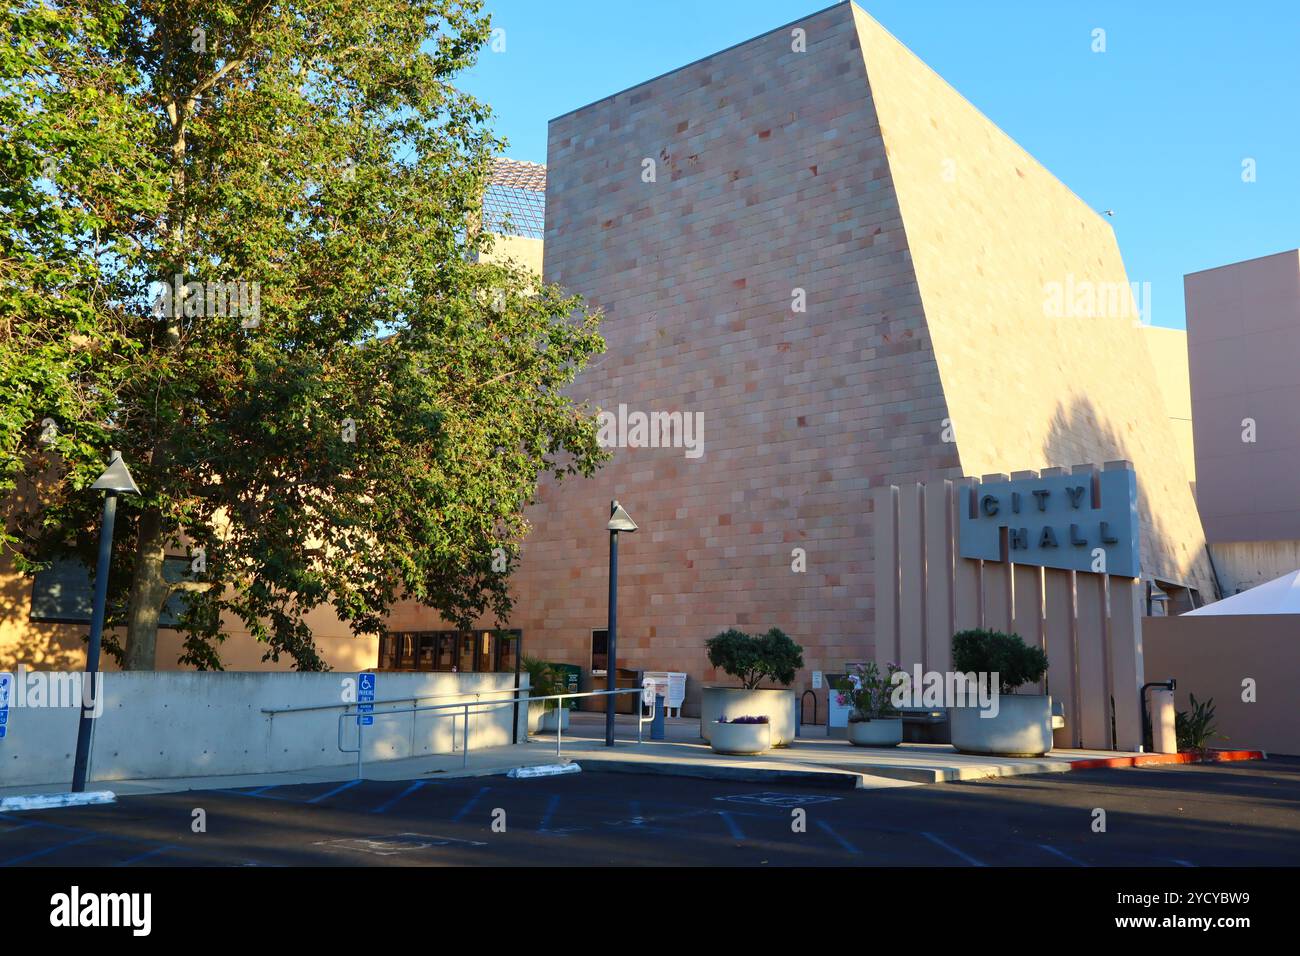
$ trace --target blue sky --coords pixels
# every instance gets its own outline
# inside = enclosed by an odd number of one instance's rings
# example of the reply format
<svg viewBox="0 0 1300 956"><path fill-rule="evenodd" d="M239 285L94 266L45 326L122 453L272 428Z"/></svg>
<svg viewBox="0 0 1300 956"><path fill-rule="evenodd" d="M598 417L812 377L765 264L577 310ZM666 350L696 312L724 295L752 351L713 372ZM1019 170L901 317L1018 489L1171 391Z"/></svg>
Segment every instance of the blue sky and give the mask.
<svg viewBox="0 0 1300 956"><path fill-rule="evenodd" d="M864 0L860 5L1098 211L1109 209L1131 281L1151 283L1151 321L1156 325L1184 328L1183 274L1300 247L1300 0L993 0ZM496 131L509 139L509 157L545 163L547 120L831 5L821 0L656 0L647 4L627 0L486 0L495 26L504 29L504 52L484 51L477 66L462 78L462 86L494 107ZM1105 29L1106 52L1092 52L1095 28ZM1256 182L1242 182L1245 159L1255 160Z"/></svg>

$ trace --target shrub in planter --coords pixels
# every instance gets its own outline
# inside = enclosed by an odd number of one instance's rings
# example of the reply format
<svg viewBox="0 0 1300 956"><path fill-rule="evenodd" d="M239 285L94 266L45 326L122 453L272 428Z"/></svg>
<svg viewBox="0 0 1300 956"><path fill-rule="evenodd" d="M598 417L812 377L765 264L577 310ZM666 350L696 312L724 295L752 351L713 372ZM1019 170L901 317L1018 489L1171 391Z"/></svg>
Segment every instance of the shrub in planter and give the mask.
<svg viewBox="0 0 1300 956"><path fill-rule="evenodd" d="M788 686L803 665L802 648L778 628L773 627L764 634L752 636L736 629L729 629L706 641L706 650L711 664L738 679L746 689L755 689L765 679Z"/></svg>
<svg viewBox="0 0 1300 956"><path fill-rule="evenodd" d="M750 635L736 629L725 630L705 643L710 664L740 681L741 687L704 687L701 699L700 736L710 741L715 723L719 718L747 715L763 715L769 718L772 746L785 746L794 741L796 721L796 700L794 691L758 686L767 680L785 686L793 681L797 672L803 665L802 648L780 629L774 627L759 635Z"/></svg>
<svg viewBox="0 0 1300 956"><path fill-rule="evenodd" d="M960 632L953 637L952 655L954 671L979 675L986 680L997 674L997 714L971 706L950 708L951 741L957 750L975 753L1015 756L1041 756L1052 749L1051 698L1046 695L1018 695L1013 692L1020 686L1041 680L1048 667L1047 657L1040 648L1028 646L1019 635L981 629Z"/></svg>
<svg viewBox="0 0 1300 956"><path fill-rule="evenodd" d="M887 664L883 674L874 661L858 666L836 685L838 703L852 707L849 717L848 738L855 746L895 746L902 742L902 720L890 699L895 686L895 675L901 671L895 664Z"/></svg>
<svg viewBox="0 0 1300 956"><path fill-rule="evenodd" d="M548 662L526 656L521 659L521 667L529 676L529 697L546 697L564 692L565 686L563 678ZM539 700L529 704L528 732L532 733L540 729L553 730L557 724L569 725L567 709L556 712L559 701L553 700Z"/></svg>
<svg viewBox="0 0 1300 956"><path fill-rule="evenodd" d="M1175 729L1178 752L1206 750L1209 739L1217 737L1222 738L1215 722L1215 709L1213 698L1199 702L1192 693L1189 697L1191 710L1175 713Z"/></svg>
<svg viewBox="0 0 1300 956"><path fill-rule="evenodd" d="M1011 694L1018 686L1039 681L1048 669L1048 658L1040 648L1028 646L1019 635L981 629L975 629L955 633L952 642L952 658L954 670L965 673L971 672L997 674L999 678L999 694Z"/></svg>

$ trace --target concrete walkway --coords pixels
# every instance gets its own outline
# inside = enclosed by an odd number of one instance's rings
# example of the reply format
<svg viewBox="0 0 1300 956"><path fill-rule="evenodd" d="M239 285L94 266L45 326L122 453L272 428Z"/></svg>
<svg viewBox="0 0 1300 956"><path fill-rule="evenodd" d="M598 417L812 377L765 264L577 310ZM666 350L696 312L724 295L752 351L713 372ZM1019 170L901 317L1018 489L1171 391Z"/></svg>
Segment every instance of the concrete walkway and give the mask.
<svg viewBox="0 0 1300 956"><path fill-rule="evenodd" d="M825 727L807 727L793 745L753 757L733 757L716 754L698 735L698 719L667 719L665 741L650 741L650 724L643 725L645 740L638 745L636 718L619 717L614 748L604 746L604 715L574 712L562 740L562 756L557 756L555 735L535 736L525 744L471 751L467 762L460 753L365 763L362 773L366 780L446 779L503 774L514 768L577 762L585 772L620 772L864 789L881 789L1004 776L1069 771L1074 763L1126 755L1103 751L1061 750L1039 759L982 757L958 754L946 745L907 744L894 748L859 748L843 740L825 738ZM122 796L201 790L258 788L310 783L326 784L356 779L356 764L352 763L276 773L138 780L92 780L87 789L111 790ZM0 788L0 797L67 792L67 784Z"/></svg>
<svg viewBox="0 0 1300 956"><path fill-rule="evenodd" d="M964 755L943 744L906 744L893 748L856 748L846 740L826 738L824 726L805 726L793 745L751 757L734 757L714 753L708 743L699 738L699 719L666 720L665 741L649 741L649 725L644 728L647 739L641 744L604 747L604 724L602 715L574 714L564 742L564 757L580 764L586 772L630 772L732 779L754 782L782 780L822 786L877 789L1027 774L1068 772L1076 762L1127 755L1108 751L1058 750L1040 759ZM619 741L629 734L635 742L635 719L619 720Z"/></svg>

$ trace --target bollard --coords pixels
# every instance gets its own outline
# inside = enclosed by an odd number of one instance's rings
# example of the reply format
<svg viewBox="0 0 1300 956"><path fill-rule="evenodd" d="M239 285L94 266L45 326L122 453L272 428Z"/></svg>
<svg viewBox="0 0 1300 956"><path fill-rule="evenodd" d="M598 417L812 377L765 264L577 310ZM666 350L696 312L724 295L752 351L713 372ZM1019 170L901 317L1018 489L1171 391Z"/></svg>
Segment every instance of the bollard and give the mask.
<svg viewBox="0 0 1300 956"><path fill-rule="evenodd" d="M662 740L666 739L665 728L665 707L664 709L665 697L661 694L655 694L655 714L652 720L651 727L651 740Z"/></svg>
<svg viewBox="0 0 1300 956"><path fill-rule="evenodd" d="M1156 753L1177 754L1174 692L1162 687L1152 688L1148 696L1152 734L1152 751Z"/></svg>

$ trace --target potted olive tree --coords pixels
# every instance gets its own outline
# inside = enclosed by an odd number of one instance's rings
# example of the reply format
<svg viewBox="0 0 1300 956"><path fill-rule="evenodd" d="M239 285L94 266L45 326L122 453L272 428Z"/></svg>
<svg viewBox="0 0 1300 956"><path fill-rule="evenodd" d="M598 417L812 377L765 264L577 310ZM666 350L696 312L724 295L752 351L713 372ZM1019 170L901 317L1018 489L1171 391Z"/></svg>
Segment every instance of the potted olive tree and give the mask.
<svg viewBox="0 0 1300 956"><path fill-rule="evenodd" d="M788 746L795 739L797 699L794 691L786 688L803 665L802 648L780 629L773 627L764 634L750 635L736 629L730 629L715 636L705 644L710 664L740 681L741 687L704 687L701 698L700 735L710 741L716 721L752 716L766 716L769 722L770 746L777 747ZM784 686L780 688L760 688L765 680Z"/></svg>
<svg viewBox="0 0 1300 956"><path fill-rule="evenodd" d="M958 751L1009 756L1040 756L1052 750L1052 708L1050 695L1016 694L1016 688L1040 681L1048 668L1048 658L1040 648L1028 646L1019 635L979 629L957 632L952 641L953 670L966 675L968 688L973 680L988 689L987 707L967 699L964 706L951 706L949 712L952 744Z"/></svg>
<svg viewBox="0 0 1300 956"><path fill-rule="evenodd" d="M865 665L855 665L854 670L837 683L838 703L852 707L848 720L848 739L854 746L890 747L900 745L903 735L902 720L891 700L896 674L900 672L896 665L888 664L883 674L873 660Z"/></svg>
<svg viewBox="0 0 1300 956"><path fill-rule="evenodd" d="M546 697L564 692L564 684L561 677L548 662L525 656L521 661L521 666L529 676L529 697ZM552 700L530 701L528 713L528 732L555 732L558 726L568 730L568 709L559 707L560 701Z"/></svg>

